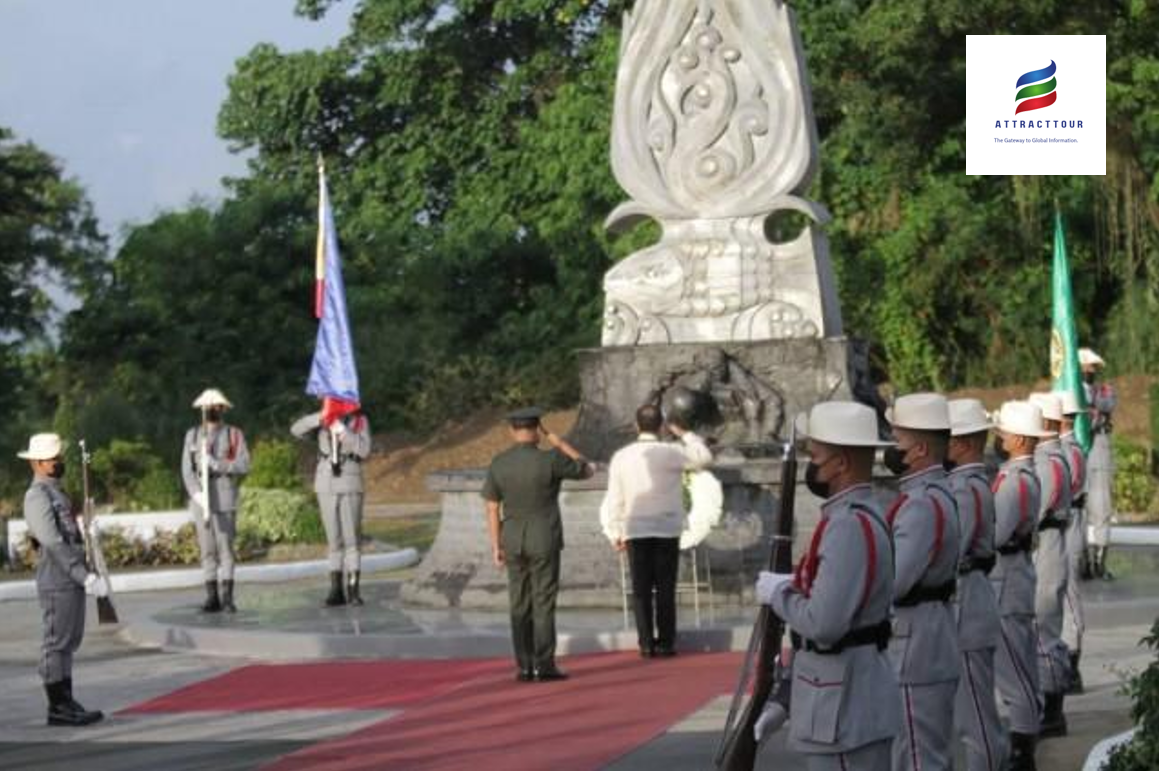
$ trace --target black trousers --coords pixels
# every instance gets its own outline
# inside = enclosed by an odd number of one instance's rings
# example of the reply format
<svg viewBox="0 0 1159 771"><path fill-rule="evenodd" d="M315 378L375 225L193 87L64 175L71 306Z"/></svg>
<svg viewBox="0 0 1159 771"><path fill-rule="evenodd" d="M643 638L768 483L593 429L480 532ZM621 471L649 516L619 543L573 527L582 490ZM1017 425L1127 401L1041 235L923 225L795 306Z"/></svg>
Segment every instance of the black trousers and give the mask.
<svg viewBox="0 0 1159 771"><path fill-rule="evenodd" d="M634 601L635 620L638 633L638 643L641 650L671 649L675 646L676 628L676 586L679 563L679 538L638 538L627 540L627 547Z"/></svg>

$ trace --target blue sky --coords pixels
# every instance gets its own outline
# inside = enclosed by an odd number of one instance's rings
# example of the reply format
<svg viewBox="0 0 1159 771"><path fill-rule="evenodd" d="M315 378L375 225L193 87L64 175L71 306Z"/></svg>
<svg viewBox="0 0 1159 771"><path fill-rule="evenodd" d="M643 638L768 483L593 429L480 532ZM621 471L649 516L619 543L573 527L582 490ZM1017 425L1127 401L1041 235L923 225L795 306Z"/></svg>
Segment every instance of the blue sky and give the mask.
<svg viewBox="0 0 1159 771"><path fill-rule="evenodd" d="M294 0L0 0L0 123L61 159L66 173L85 187L107 234L116 236L125 222L145 222L159 211L180 207L196 196L214 201L222 196L221 177L243 173L245 159L231 154L215 132L216 114L227 93L226 80L236 61L259 42L272 42L284 51L326 47L344 34L355 1L342 2L318 23L293 16Z"/></svg>

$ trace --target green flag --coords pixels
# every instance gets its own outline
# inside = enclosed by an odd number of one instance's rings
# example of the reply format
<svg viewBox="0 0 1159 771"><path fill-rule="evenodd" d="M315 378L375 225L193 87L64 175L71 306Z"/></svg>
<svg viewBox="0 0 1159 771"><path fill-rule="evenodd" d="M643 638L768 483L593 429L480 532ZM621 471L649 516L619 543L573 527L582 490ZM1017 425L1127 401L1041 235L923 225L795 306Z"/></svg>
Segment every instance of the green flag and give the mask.
<svg viewBox="0 0 1159 771"><path fill-rule="evenodd" d="M1083 387L1078 354L1078 344L1074 318L1074 306L1064 232L1061 214L1056 208L1052 273L1053 313L1050 358L1051 373L1054 391L1071 391L1084 411L1076 419L1075 430L1076 438L1086 452L1090 450L1092 436L1089 416L1085 410L1087 406Z"/></svg>

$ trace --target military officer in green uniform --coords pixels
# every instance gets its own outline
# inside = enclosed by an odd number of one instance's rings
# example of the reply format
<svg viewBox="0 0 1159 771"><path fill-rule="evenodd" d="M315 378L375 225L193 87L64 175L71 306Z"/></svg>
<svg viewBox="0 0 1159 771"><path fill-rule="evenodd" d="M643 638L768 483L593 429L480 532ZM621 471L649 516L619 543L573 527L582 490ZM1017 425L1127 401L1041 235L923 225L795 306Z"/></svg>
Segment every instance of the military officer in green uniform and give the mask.
<svg viewBox="0 0 1159 771"><path fill-rule="evenodd" d="M523 682L559 680L567 677L555 664L555 611L560 569L560 553L564 545L558 497L564 479L583 479L591 476L594 470L575 448L540 424L541 410L529 408L512 413L508 418L513 445L492 460L482 492L486 505L491 546L495 565L507 569L513 645L518 668L517 679ZM551 445L549 450L539 449L541 439Z"/></svg>

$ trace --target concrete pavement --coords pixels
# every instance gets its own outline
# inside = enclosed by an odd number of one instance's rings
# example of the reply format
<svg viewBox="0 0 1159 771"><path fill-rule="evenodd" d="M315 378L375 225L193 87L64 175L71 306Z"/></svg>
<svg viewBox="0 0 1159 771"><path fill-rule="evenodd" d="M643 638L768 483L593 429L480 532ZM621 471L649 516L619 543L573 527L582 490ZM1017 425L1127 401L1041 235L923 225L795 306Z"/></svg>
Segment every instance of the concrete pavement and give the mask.
<svg viewBox="0 0 1159 771"><path fill-rule="evenodd" d="M40 612L31 600L0 603L0 767L7 769L57 769L74 762L88 771L111 769L251 769L320 740L337 738L391 717L390 710L261 712L116 715L101 725L84 729L57 729L44 726L44 700L37 672ZM1159 577L1147 570L1113 583L1086 584L1089 627L1083 666L1088 692L1067 702L1072 735L1040 744L1039 767L1067 771L1078 768L1096 740L1129 727L1128 702L1119 689L1124 679L1147 664L1151 656L1137 644L1159 612ZM163 651L130 645L114 630L98 627L90 614L90 629L76 662L76 696L88 706L112 713L264 658L262 649L254 649L247 658L210 656L194 651ZM728 704L727 696L713 700L607 767L619 771L653 769L699 771L709 768ZM127 620L150 617L200 602L197 591L170 591L120 596L118 609ZM309 581L281 586L244 586L238 594L241 605L304 590L320 598L324 588L319 581ZM804 768L800 758L783 749L783 734L764 747L759 767L788 771ZM619 629L619 612L607 611L608 628Z"/></svg>

